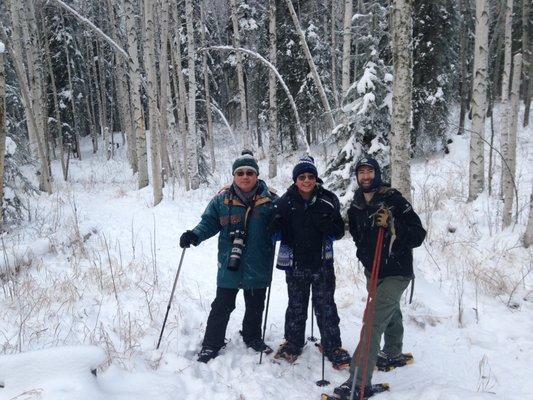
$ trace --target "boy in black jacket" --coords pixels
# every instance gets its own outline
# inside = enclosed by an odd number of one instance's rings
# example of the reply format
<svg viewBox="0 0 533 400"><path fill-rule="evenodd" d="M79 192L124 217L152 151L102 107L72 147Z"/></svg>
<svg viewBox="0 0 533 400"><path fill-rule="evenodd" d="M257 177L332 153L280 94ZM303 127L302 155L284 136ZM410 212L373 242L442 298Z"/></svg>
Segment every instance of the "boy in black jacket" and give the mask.
<svg viewBox="0 0 533 400"><path fill-rule="evenodd" d="M367 366L362 355L356 363L356 353L367 346L360 342L353 356L350 368L350 378L333 392L342 397L349 397L356 367L357 369L355 399L359 398L359 389L362 383L363 371L366 367L365 398L372 395L371 381L373 370L377 364L378 369L386 371L392 368L405 365L413 360L411 355L402 354L403 328L400 300L410 281L414 278L412 249L421 245L426 234L419 218L408 201L395 189L382 183L380 167L376 160L368 157L359 161L356 166L356 173L359 187L356 191L348 213L350 232L357 247L357 256L364 267L368 285L370 278L379 227L386 229L381 252L381 261L375 299L375 311L369 349ZM380 350L381 336L384 335L384 348Z"/></svg>
<svg viewBox="0 0 533 400"><path fill-rule="evenodd" d="M321 346L327 358L338 368L348 367L350 355L342 348L339 327L339 319L334 299L335 279L333 264L333 240L341 239L344 234L344 223L340 214L339 200L334 193L322 188L312 156L303 156L293 170L294 184L290 186L284 195L276 202L272 230L281 232L281 243L277 267L286 270L286 278L289 300L285 320L285 336L286 342L281 345L275 357L292 362L299 356L305 343L305 329L310 291L312 285L312 299L317 321L321 334Z"/></svg>

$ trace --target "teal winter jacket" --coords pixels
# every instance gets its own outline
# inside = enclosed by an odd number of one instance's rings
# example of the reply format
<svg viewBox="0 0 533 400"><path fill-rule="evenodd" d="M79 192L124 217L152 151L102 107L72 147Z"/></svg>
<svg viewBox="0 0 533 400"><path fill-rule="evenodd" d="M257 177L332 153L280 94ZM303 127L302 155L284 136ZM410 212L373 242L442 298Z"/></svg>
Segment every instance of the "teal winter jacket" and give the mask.
<svg viewBox="0 0 533 400"><path fill-rule="evenodd" d="M218 263L217 286L225 288L241 288L245 289L264 288L270 285L274 252L274 246L267 230L270 221L273 208L273 200L277 197L267 186L264 181L258 180L258 188L255 196L253 209L246 207L235 193L232 187L225 188L211 200L203 214L200 223L192 230L199 237L199 243L215 235L220 232L218 240ZM249 219L244 251L237 271L232 271L227 269L232 246L232 239L229 233L239 230L243 231L246 218Z"/></svg>

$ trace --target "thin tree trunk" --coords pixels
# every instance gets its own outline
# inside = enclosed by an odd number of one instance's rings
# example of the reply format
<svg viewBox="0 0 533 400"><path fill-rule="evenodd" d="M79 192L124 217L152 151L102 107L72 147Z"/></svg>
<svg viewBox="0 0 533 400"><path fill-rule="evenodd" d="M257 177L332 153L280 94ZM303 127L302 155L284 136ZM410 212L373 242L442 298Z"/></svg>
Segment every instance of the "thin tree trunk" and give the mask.
<svg viewBox="0 0 533 400"><path fill-rule="evenodd" d="M412 123L412 68L413 64L412 55L412 0L399 0L394 3L392 11L392 41L394 77L393 84L392 109L392 120L390 146L391 150L391 185L396 188L409 200L411 199L410 160L410 131Z"/></svg>
<svg viewBox="0 0 533 400"><path fill-rule="evenodd" d="M101 125L103 128L103 138L104 150L108 161L111 157L111 150L110 130L112 136L112 127L109 126L108 115L108 107L106 87L106 77L105 70L104 59L100 43L97 40L96 42L98 65L98 83L100 98L100 113Z"/></svg>
<svg viewBox="0 0 533 400"><path fill-rule="evenodd" d="M162 192L161 165L159 150L158 117L159 112L157 102L157 79L155 45L156 40L155 36L156 30L154 15L154 0L144 0L145 39L145 66L147 73L147 83L148 91L149 113L150 143L150 155L152 170L152 182L154 207L161 202L163 196Z"/></svg>
<svg viewBox="0 0 533 400"><path fill-rule="evenodd" d="M336 125L322 82L318 73L304 34L300 25L299 20L291 0L286 0L292 20L300 39L300 42L304 51L305 56L309 65L313 79L317 88L324 110L326 114L326 118L329 124L329 129L333 129Z"/></svg>
<svg viewBox="0 0 533 400"><path fill-rule="evenodd" d="M501 98L500 136L500 151L504 159L502 163L500 185L500 193L503 199L504 189L504 177L509 173L504 165L504 161L507 157L509 128L509 91L511 68L512 58L511 54L512 40L512 18L513 0L506 0L505 13L504 53L504 65L502 77Z"/></svg>
<svg viewBox="0 0 533 400"><path fill-rule="evenodd" d="M523 73L524 77L523 82L523 87L525 110L523 120L523 127L527 126L529 121L530 107L533 88L533 59L532 48L529 36L531 27L533 25L530 19L530 14L531 0L523 0L522 17L522 43L523 65Z"/></svg>
<svg viewBox="0 0 533 400"><path fill-rule="evenodd" d="M6 91L5 78L4 55L4 45L0 40L0 230L3 231L4 216L3 210L4 188L4 165L5 161L6 139L5 107L5 95Z"/></svg>
<svg viewBox="0 0 533 400"><path fill-rule="evenodd" d="M177 95L179 127L182 144L183 167L183 171L185 187L187 191L191 189L189 163L189 153L188 132L186 119L187 111L188 97L185 85L185 80L183 74L181 61L182 57L181 48L181 41L180 30L181 24L177 9L174 5L172 8L173 12L174 37L173 44L174 51L171 52L174 68L176 72L178 83Z"/></svg>
<svg viewBox="0 0 533 400"><path fill-rule="evenodd" d="M343 33L343 45L342 68L342 94L343 100L346 96L350 85L350 63L351 41L351 24L353 9L353 0L345 0L344 14Z"/></svg>
<svg viewBox="0 0 533 400"><path fill-rule="evenodd" d="M530 196L530 198L529 213L527 225L523 240L524 245L526 248L533 244L533 189Z"/></svg>
<svg viewBox="0 0 533 400"><path fill-rule="evenodd" d="M274 71L269 69L269 178L273 178L277 176L277 156L278 148L277 144L278 136L277 94L277 81ZM276 21L276 0L269 0L269 61L274 67L277 63L277 49L276 42L277 38Z"/></svg>
<svg viewBox="0 0 533 400"><path fill-rule="evenodd" d="M88 39L86 45L88 56L89 85L90 89L91 103L90 101L93 118L95 125L98 129L98 131L95 129L91 134L91 138L93 147L93 154L96 154L98 150L98 132L99 130L101 136L103 131L101 117L99 112L100 110L100 99L98 85L98 81L96 67L94 60L93 45L92 39ZM95 101L93 100L96 98L97 107L94 106ZM97 126L96 121L98 121Z"/></svg>
<svg viewBox="0 0 533 400"><path fill-rule="evenodd" d="M48 40L44 40L44 53L50 78L50 82L52 91L52 96L54 104L55 122L57 139L59 142L59 148L60 160L64 182L68 180L68 169L67 160L65 159L64 150L62 127L61 113L59 108L59 104L56 84L55 77L53 73L52 64L49 47ZM42 25L46 28L47 26L44 20L44 12L43 15L43 21ZM48 36L46 31L46 37Z"/></svg>
<svg viewBox="0 0 533 400"><path fill-rule="evenodd" d="M460 77L458 85L458 90L460 106L459 126L457 134L461 136L464 132L465 117L467 113L468 105L468 96L467 77L468 73L467 68L467 64L469 55L468 48L468 24L466 20L467 16L468 0L459 0L459 8L461 16L460 23L461 24L460 31L460 49L459 53L460 73Z"/></svg>
<svg viewBox="0 0 533 400"><path fill-rule="evenodd" d="M331 66L332 88L335 106L338 110L340 104L339 100L337 84L338 84L337 69L337 31L336 33L337 25L337 0L331 0Z"/></svg>
<svg viewBox="0 0 533 400"><path fill-rule="evenodd" d="M512 208L514 196L514 192L516 183L516 144L517 136L518 114L518 106L520 94L520 82L522 62L522 55L519 53L514 56L513 61L513 78L509 112L509 130L508 139L507 164L508 170L505 171L504 196L503 221L503 226L506 227L510 225L512 220ZM518 210L517 208L515 222L517 222Z"/></svg>
<svg viewBox="0 0 533 400"><path fill-rule="evenodd" d="M194 190L200 186L198 158L198 141L196 125L196 80L195 65L196 53L194 37L193 18L193 7L192 0L185 0L186 8L187 44L188 72L189 83L188 104L188 143L190 147L188 163L190 170L190 176L191 188Z"/></svg>
<svg viewBox="0 0 533 400"><path fill-rule="evenodd" d="M138 162L138 188L140 189L145 187L149 184L148 173L146 135L141 100L141 75L139 62L138 45L138 40L136 28L137 24L135 20L134 4L132 0L124 0L124 9L125 21L128 43L128 52L130 60L129 65L129 70L131 94L131 103L133 118L133 128L135 132Z"/></svg>
<svg viewBox="0 0 533 400"><path fill-rule="evenodd" d="M240 127L243 135L243 144L245 148L250 148L251 144L251 137L248 130L247 107L247 101L246 96L242 58L242 54L240 52L236 52L236 66L238 83L239 93L239 100L241 119L240 121L241 125ZM237 15L236 3L235 0L230 0L231 17L233 29L233 43L234 47L239 48L240 46L240 33Z"/></svg>
<svg viewBox="0 0 533 400"><path fill-rule="evenodd" d="M469 186L469 192L468 201L474 201L484 189L484 138L487 94L488 62L488 9L486 0L476 0L476 19L473 82L472 111L472 130L470 140Z"/></svg>
<svg viewBox="0 0 533 400"><path fill-rule="evenodd" d="M160 116L160 134L161 132L160 148L161 162L166 173L162 176L172 174L168 150L169 125L167 109L169 101L167 88L169 84L168 46L169 31L170 27L169 22L169 0L163 0L160 24L161 24L161 35L160 58L159 66L160 72L160 104L159 109L161 113Z"/></svg>
<svg viewBox="0 0 533 400"><path fill-rule="evenodd" d="M213 126L212 118L211 99L209 81L209 72L207 60L207 52L203 52L202 57L202 65L204 81L205 101L206 111L208 144L211 161L211 171L215 171L216 166L216 162L214 149ZM206 48L205 25L206 16L205 13L205 0L200 1L201 21L201 46Z"/></svg>

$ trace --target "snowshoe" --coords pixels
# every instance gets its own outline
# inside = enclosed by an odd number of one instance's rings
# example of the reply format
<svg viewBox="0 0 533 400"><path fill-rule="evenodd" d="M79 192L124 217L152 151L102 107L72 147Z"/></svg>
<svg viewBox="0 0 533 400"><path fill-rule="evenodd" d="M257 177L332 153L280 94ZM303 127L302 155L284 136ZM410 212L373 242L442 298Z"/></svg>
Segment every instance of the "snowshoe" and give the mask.
<svg viewBox="0 0 533 400"><path fill-rule="evenodd" d="M377 358L376 365L376 370L384 372L388 372L396 368L397 368L414 363L414 359L412 353L403 353L397 356L390 357L386 352L380 351Z"/></svg>
<svg viewBox="0 0 533 400"><path fill-rule="evenodd" d="M274 356L274 359L279 360L283 359L289 363L293 364L301 353L301 348L292 344L286 341L281 344L278 350Z"/></svg>
<svg viewBox="0 0 533 400"><path fill-rule="evenodd" d="M198 354L198 357L197 361L200 362L206 363L212 359L216 358L218 356L219 350L220 349L215 349L208 346L203 346L201 350Z"/></svg>
<svg viewBox="0 0 533 400"><path fill-rule="evenodd" d="M347 351L342 348L338 347L331 350L326 351L325 355L332 364L333 368L339 370L346 369L350 367L351 357ZM319 349L320 353L324 352L321 344L315 344Z"/></svg>
<svg viewBox="0 0 533 400"><path fill-rule="evenodd" d="M350 398L352 383L350 380L348 380L342 384L334 389L334 395L322 394L321 396L321 400L349 400ZM379 384L374 384L369 387L365 385L363 399L367 399L371 397L375 394L390 390L389 384L385 383L381 383ZM355 386L355 391L353 399L358 400L360 399L360 388L357 386Z"/></svg>
<svg viewBox="0 0 533 400"><path fill-rule="evenodd" d="M260 338L259 338L246 342L245 341L246 346L258 352L262 352L267 355L272 353L273 349L264 343L264 341Z"/></svg>

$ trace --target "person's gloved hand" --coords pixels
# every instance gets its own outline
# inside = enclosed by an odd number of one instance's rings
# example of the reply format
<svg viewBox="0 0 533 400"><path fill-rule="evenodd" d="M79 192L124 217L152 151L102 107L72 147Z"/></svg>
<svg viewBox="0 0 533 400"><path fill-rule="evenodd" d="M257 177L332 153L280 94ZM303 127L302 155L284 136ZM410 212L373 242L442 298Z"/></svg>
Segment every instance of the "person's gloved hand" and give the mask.
<svg viewBox="0 0 533 400"><path fill-rule="evenodd" d="M283 218L281 214L278 213L274 214L274 215L269 223L268 227L268 231L270 235L272 235L280 231L283 225Z"/></svg>
<svg viewBox="0 0 533 400"><path fill-rule="evenodd" d="M179 244L181 248L189 248L191 244L195 246L198 244L199 240L198 236L193 232L189 230L188 230L182 234L180 238Z"/></svg>
<svg viewBox="0 0 533 400"><path fill-rule="evenodd" d="M385 208L380 208L375 215L375 224L379 227L388 228L390 224L392 219L392 215L389 209Z"/></svg>

